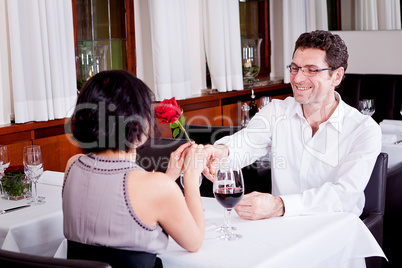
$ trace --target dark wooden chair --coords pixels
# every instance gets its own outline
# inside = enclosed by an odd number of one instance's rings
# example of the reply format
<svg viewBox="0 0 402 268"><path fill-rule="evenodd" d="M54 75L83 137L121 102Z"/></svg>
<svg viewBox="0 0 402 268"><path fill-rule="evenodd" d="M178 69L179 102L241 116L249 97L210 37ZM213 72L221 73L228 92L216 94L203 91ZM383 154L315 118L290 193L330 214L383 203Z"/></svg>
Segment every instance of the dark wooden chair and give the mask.
<svg viewBox="0 0 402 268"><path fill-rule="evenodd" d="M402 258L401 254L402 250L402 205L402 195L401 191L402 187L402 163L400 163L388 170L387 176L386 199L385 204L384 227L384 239L383 244L384 251L389 261L390 262L383 261L383 267L387 267L397 268L402 267Z"/></svg>
<svg viewBox="0 0 402 268"><path fill-rule="evenodd" d="M371 175L369 182L364 191L366 200L364 209L360 217L366 225L376 239L380 246L384 245L383 244L383 232L385 208L387 175L388 157L387 153L380 153L378 157ZM382 263L382 258L378 257L371 257L366 259L366 263L368 268L374 267L377 268L381 267Z"/></svg>
<svg viewBox="0 0 402 268"><path fill-rule="evenodd" d="M18 268L50 268L50 267L54 268L58 267L63 268L85 267L90 268L111 268L112 266L107 263L99 261L62 259L47 257L33 255L2 250L0 248L0 266L5 268L9 267Z"/></svg>
<svg viewBox="0 0 402 268"><path fill-rule="evenodd" d="M145 252L140 252L124 250L109 247L90 245L84 244L68 240L67 257L69 259L78 259L93 260L105 262L109 263L113 268L123 268L127 267L134 268L138 268L153 267L158 268L162 267L162 261L153 254Z"/></svg>

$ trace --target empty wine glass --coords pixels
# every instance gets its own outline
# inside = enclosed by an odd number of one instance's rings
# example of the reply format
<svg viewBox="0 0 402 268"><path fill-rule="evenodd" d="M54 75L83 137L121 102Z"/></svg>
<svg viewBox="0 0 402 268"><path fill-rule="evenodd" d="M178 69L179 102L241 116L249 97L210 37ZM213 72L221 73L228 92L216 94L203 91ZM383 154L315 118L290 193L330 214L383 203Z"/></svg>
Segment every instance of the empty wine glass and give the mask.
<svg viewBox="0 0 402 268"><path fill-rule="evenodd" d="M184 190L184 185L183 178L184 172L181 172L180 177L180 181L181 185L183 188ZM199 179L199 186L201 186L203 178L203 176L204 175L200 174Z"/></svg>
<svg viewBox="0 0 402 268"><path fill-rule="evenodd" d="M246 127L248 124L250 120L250 108L248 104L246 103L244 103L241 108L241 125L242 127Z"/></svg>
<svg viewBox="0 0 402 268"><path fill-rule="evenodd" d="M260 110L267 105L268 105L268 104L271 100L272 98L269 96L264 96L260 98L259 101L259 110Z"/></svg>
<svg viewBox="0 0 402 268"><path fill-rule="evenodd" d="M0 145L0 198L3 194L3 187L1 181L1 179L4 175L5 170L9 167L10 163L8 148L6 145Z"/></svg>
<svg viewBox="0 0 402 268"><path fill-rule="evenodd" d="M223 168L219 169L213 182L213 190L215 198L227 211L227 217L225 221L225 226L223 234L218 236L219 239L230 241L239 239L243 236L239 234L234 234L231 224L231 212L234 207L239 203L243 196L244 192L244 184L242 172L240 168Z"/></svg>
<svg viewBox="0 0 402 268"><path fill-rule="evenodd" d="M32 195L31 200L28 204L35 205L41 205L46 203L43 199L38 198L37 191L37 183L39 178L43 172L43 160L40 145L32 145L24 147L23 156L24 171L29 180L33 182L34 186L32 190Z"/></svg>
<svg viewBox="0 0 402 268"><path fill-rule="evenodd" d="M364 99L359 101L359 111L363 114L371 116L375 113L375 108L374 99Z"/></svg>

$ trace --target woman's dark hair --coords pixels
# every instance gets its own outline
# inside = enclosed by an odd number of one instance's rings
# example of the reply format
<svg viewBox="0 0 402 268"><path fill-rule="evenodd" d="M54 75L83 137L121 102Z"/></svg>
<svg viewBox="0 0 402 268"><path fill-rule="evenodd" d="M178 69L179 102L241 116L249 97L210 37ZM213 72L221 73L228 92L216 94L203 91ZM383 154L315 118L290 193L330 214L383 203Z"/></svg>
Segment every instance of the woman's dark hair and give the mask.
<svg viewBox="0 0 402 268"><path fill-rule="evenodd" d="M152 93L150 89L139 79L128 72L120 70L101 71L92 77L87 81L79 94L74 112L71 121L73 137L80 145L85 152L100 152L108 149L128 151L135 146L135 142L141 142L143 138L148 138L153 124L153 119L151 115Z"/></svg>
<svg viewBox="0 0 402 268"><path fill-rule="evenodd" d="M316 30L308 33L304 33L296 40L295 47L292 58L297 49L314 48L322 50L326 52L326 61L329 67L336 69L342 66L346 72L348 65L348 57L349 57L346 45L339 35L326 31Z"/></svg>

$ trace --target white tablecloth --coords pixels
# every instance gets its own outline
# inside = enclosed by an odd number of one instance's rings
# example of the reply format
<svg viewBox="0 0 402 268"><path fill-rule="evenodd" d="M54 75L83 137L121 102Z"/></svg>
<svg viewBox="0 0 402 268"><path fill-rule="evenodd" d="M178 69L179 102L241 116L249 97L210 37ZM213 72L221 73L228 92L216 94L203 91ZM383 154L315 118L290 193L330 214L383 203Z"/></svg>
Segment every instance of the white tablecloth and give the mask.
<svg viewBox="0 0 402 268"><path fill-rule="evenodd" d="M0 216L0 248L6 250L44 256L53 256L64 238L63 231L63 219L61 201L61 184L63 180L63 173L57 172L45 171L42 175L37 186L38 194L46 197L46 204L42 205L34 206L13 211ZM27 204L27 199L17 201L0 199L0 210Z"/></svg>
<svg viewBox="0 0 402 268"><path fill-rule="evenodd" d="M394 141L398 140L402 140L402 120L383 120L380 124L382 131L383 135L382 152L388 153L388 169L392 169L394 167L398 164L402 162L402 143L395 145Z"/></svg>
<svg viewBox="0 0 402 268"><path fill-rule="evenodd" d="M234 211L232 215L232 224L237 227L236 233L244 235L242 239L235 241L222 241L215 238L218 234L214 229L223 223L223 209L214 198L203 198L203 205L205 210L206 224L206 237L202 248L196 253L188 253L171 239L166 252L159 256L162 260L165 268L174 267L267 267L273 268L296 267L316 268L329 267L365 267L364 257L373 256L384 256L383 252L373 236L360 219L353 214L345 213L333 213L315 216L282 217L256 221L241 220Z"/></svg>
<svg viewBox="0 0 402 268"><path fill-rule="evenodd" d="M217 234L214 229L223 223L223 209L214 198L203 198L206 221L206 238L202 248L196 253L189 253L181 248L171 238L166 253L160 256L165 267L302 267L365 267L364 257L371 256L384 256L383 252L370 232L356 215L345 213L334 213L315 216L283 217L257 221L249 221L240 219L236 213L232 213L233 224L238 228L236 232L241 233L244 237L237 241L230 242L222 241L216 239ZM8 250L39 255L65 257L66 253L66 245L62 228L61 185L63 178L63 173L57 172L45 172L38 186L39 195L45 195L47 203L40 206L34 206L11 212L0 216L0 248ZM0 200L0 209L8 208L26 203L26 200L16 201Z"/></svg>

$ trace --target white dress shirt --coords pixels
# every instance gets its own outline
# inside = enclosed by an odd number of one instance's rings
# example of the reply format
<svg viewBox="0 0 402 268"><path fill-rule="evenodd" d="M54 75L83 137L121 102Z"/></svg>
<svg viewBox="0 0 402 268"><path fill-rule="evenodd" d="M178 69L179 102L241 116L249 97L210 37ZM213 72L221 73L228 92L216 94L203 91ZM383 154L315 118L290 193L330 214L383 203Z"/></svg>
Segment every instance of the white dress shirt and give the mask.
<svg viewBox="0 0 402 268"><path fill-rule="evenodd" d="M351 212L360 215L365 204L364 191L370 177L378 155L381 150L381 130L379 126L370 116L364 115L341 100L339 93L334 94L339 103L331 117L320 125L318 131L312 137L312 129L303 115L302 108L292 97L282 100L274 100L253 117L246 128L232 135L219 140L214 144L226 144L230 151L228 160L231 164L243 167L252 163L259 158L267 154L271 150L272 188L272 194L283 199L285 207L285 216L314 214L328 212Z"/></svg>

